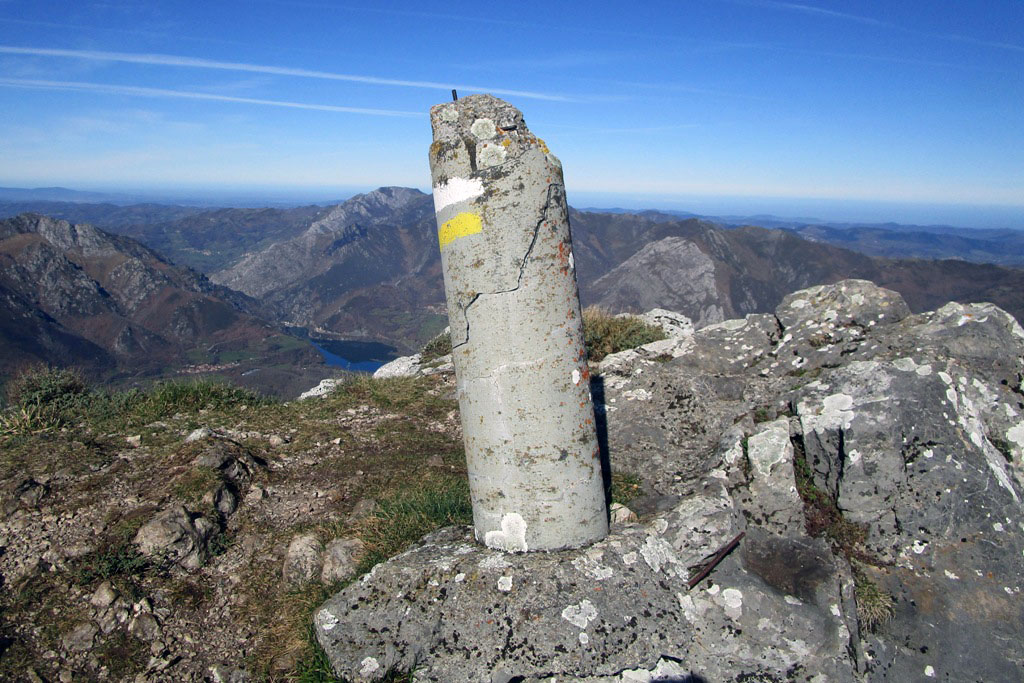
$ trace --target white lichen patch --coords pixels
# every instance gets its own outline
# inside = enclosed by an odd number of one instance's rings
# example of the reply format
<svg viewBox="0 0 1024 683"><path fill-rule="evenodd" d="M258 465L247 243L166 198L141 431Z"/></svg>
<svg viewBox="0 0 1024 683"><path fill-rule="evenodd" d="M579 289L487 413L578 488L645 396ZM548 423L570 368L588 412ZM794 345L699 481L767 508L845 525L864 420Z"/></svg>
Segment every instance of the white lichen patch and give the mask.
<svg viewBox="0 0 1024 683"><path fill-rule="evenodd" d="M723 590L719 599L727 616L734 620L739 620L742 615L743 596L742 592L734 588L728 588Z"/></svg>
<svg viewBox="0 0 1024 683"><path fill-rule="evenodd" d="M624 565L628 566L632 565L636 563L638 559L638 554L632 551L627 553L622 556L622 560Z"/></svg>
<svg viewBox="0 0 1024 683"><path fill-rule="evenodd" d="M927 548L929 544L927 542L919 540L915 540L912 546L912 549L915 554L922 554Z"/></svg>
<svg viewBox="0 0 1024 683"><path fill-rule="evenodd" d="M584 632L580 632L578 638L581 645L587 645L589 642L589 638L588 634Z"/></svg>
<svg viewBox="0 0 1024 683"><path fill-rule="evenodd" d="M458 112L455 105L448 104L439 109L439 116L444 122L452 123L458 120Z"/></svg>
<svg viewBox="0 0 1024 683"><path fill-rule="evenodd" d="M497 133L497 129L494 122L490 119L486 118L481 118L474 121L470 129L471 133L479 139L484 140L491 140Z"/></svg>
<svg viewBox="0 0 1024 683"><path fill-rule="evenodd" d="M322 629L326 631L330 631L338 625L339 621L337 616L325 609L322 609L317 615L317 620Z"/></svg>
<svg viewBox="0 0 1024 683"><path fill-rule="evenodd" d="M528 548L526 538L527 523L519 513L506 513L501 520L501 529L486 532L484 542L488 547L509 552L526 552Z"/></svg>
<svg viewBox="0 0 1024 683"><path fill-rule="evenodd" d="M368 677L380 669L380 666L376 658L371 657L367 657L360 661L360 667L359 676Z"/></svg>
<svg viewBox="0 0 1024 683"><path fill-rule="evenodd" d="M671 575L675 574L675 565L678 561L671 545L664 540L654 536L648 536L644 545L640 550L640 554L649 567L655 572L664 571Z"/></svg>
<svg viewBox="0 0 1024 683"><path fill-rule="evenodd" d="M1005 437L1007 441L1015 445L1017 449L1024 450L1024 421L1020 421L1014 426L1009 429L1005 432Z"/></svg>
<svg viewBox="0 0 1024 683"><path fill-rule="evenodd" d="M573 385L578 385L582 378L580 371L577 369L573 369L571 377Z"/></svg>
<svg viewBox="0 0 1024 683"><path fill-rule="evenodd" d="M927 677L935 677L936 673L934 667L928 664L924 669L924 675Z"/></svg>
<svg viewBox="0 0 1024 683"><path fill-rule="evenodd" d="M461 573L456 574L453 579L456 583L460 583L464 581L466 577L465 573L459 572Z"/></svg>
<svg viewBox="0 0 1024 683"><path fill-rule="evenodd" d="M913 358L903 357L904 358L899 358L893 361L893 366L900 371L909 372L915 371L918 367Z"/></svg>
<svg viewBox="0 0 1024 683"><path fill-rule="evenodd" d="M960 577L956 574L955 573L948 570L944 570L944 573L946 577L952 580L958 580Z"/></svg>
<svg viewBox="0 0 1024 683"><path fill-rule="evenodd" d="M837 393L825 397L819 410L815 410L805 402L801 401L798 410L807 427L815 431L842 429L849 429L855 414L853 410L854 401L852 396L844 393Z"/></svg>
<svg viewBox="0 0 1024 683"><path fill-rule="evenodd" d="M504 162L507 155L506 149L501 145L490 143L483 143L477 147L477 158L478 164L482 167L490 167L498 165Z"/></svg>
<svg viewBox="0 0 1024 683"><path fill-rule="evenodd" d="M572 561L572 565L580 572L597 581L604 580L611 577L614 572L610 567L603 565L600 561L603 557L603 551L592 549Z"/></svg>
<svg viewBox="0 0 1024 683"><path fill-rule="evenodd" d="M499 578L497 582L497 589L502 592L510 592L512 588L512 577L507 575Z"/></svg>
<svg viewBox="0 0 1024 683"><path fill-rule="evenodd" d="M502 570L512 565L501 555L491 555L481 560L478 564L479 568L487 570Z"/></svg>
<svg viewBox="0 0 1024 683"><path fill-rule="evenodd" d="M583 629L587 627L598 615L596 608L589 600L585 599L579 603L574 605L570 605L564 608L561 613L562 618L568 621L578 628Z"/></svg>

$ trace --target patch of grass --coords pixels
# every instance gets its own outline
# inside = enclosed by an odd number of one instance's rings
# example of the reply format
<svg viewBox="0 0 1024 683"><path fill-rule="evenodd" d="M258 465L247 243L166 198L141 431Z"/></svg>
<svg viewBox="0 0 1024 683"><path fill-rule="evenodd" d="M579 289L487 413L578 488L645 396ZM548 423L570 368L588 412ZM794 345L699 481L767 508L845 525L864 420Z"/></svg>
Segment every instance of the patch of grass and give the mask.
<svg viewBox="0 0 1024 683"><path fill-rule="evenodd" d="M102 640L98 647L93 651L99 662L107 667L110 680L124 680L144 670L145 665L149 658L149 649L145 642L127 633L125 629L121 628L116 630Z"/></svg>
<svg viewBox="0 0 1024 683"><path fill-rule="evenodd" d="M72 566L71 574L76 584L83 586L91 586L105 580L138 578L153 566L151 561L139 553L131 543L125 543L118 545L106 546L91 552L75 560Z"/></svg>
<svg viewBox="0 0 1024 683"><path fill-rule="evenodd" d="M181 500L188 507L196 507L207 493L215 489L223 481L219 471L211 467L203 466L195 466L178 478L172 487L172 494Z"/></svg>
<svg viewBox="0 0 1024 683"><path fill-rule="evenodd" d="M853 563L853 567L855 586L856 611L860 625L869 632L875 632L885 623L893 618L895 611L895 601L892 595L882 589L878 585L866 572L866 568L858 563Z"/></svg>
<svg viewBox="0 0 1024 683"><path fill-rule="evenodd" d="M584 340L589 360L595 362L602 360L607 355L659 340L664 339L665 335L661 328L646 324L636 316L625 316L617 317L598 307L591 306L583 310L583 318Z"/></svg>
<svg viewBox="0 0 1024 683"><path fill-rule="evenodd" d="M401 411L408 415L424 416L424 410L435 415L443 408L445 414L454 406L453 402L430 393L431 382L421 377L397 377L378 379L363 373L353 375L340 385L322 403L327 409L346 408L363 404L372 404L380 408L391 411Z"/></svg>
<svg viewBox="0 0 1024 683"><path fill-rule="evenodd" d="M815 484L813 473L801 449L797 449L794 459L794 470L797 490L804 503L805 521L806 531L813 537L825 536L836 550L851 560L855 559L868 564L878 564L877 560L867 553L863 547L867 537L867 525L851 522L844 517L835 500Z"/></svg>
<svg viewBox="0 0 1024 683"><path fill-rule="evenodd" d="M74 413L79 411L88 398L87 385L78 370L55 368L44 365L33 365L18 374L6 385L4 394L8 408L0 417L0 434L12 436L39 433L64 426L70 422Z"/></svg>
<svg viewBox="0 0 1024 683"><path fill-rule="evenodd" d="M377 510L370 516L360 522L357 532L366 545L367 552L357 568L357 574L363 574L379 563L405 550L427 533L445 526L472 523L472 509L469 493L468 481L462 478L447 478L434 485L395 494L379 501Z"/></svg>
<svg viewBox="0 0 1024 683"><path fill-rule="evenodd" d="M627 505L641 494L641 481L638 476L631 473L617 472L613 472L611 476L611 502Z"/></svg>
<svg viewBox="0 0 1024 683"><path fill-rule="evenodd" d="M426 363L446 355L452 353L452 347L450 334L443 331L427 342L421 351L421 363Z"/></svg>
<svg viewBox="0 0 1024 683"><path fill-rule="evenodd" d="M834 550L849 561L853 571L855 584L854 589L856 601L858 622L865 631L874 632L894 615L895 599L890 594L881 589L868 573L870 567L880 565L879 561L864 549L868 531L867 525L854 523L845 519L835 500L814 483L813 474L802 448L796 448L794 460L794 469L797 490L804 503L805 523L808 534L814 537L825 536Z"/></svg>
<svg viewBox="0 0 1024 683"><path fill-rule="evenodd" d="M181 413L195 413L202 409L223 411L271 404L272 400L257 393L222 382L208 380L159 382L145 391L134 389L111 393L90 389L77 371L70 369L55 369L42 366L32 368L15 378L7 387L8 408L0 414L0 438L6 439L36 435L66 427L114 432L119 432Z"/></svg>
<svg viewBox="0 0 1024 683"><path fill-rule="evenodd" d="M50 404L72 401L78 396L86 392L87 386L79 371L69 368L56 368L45 365L33 365L18 374L5 386L5 397L9 405L20 406Z"/></svg>

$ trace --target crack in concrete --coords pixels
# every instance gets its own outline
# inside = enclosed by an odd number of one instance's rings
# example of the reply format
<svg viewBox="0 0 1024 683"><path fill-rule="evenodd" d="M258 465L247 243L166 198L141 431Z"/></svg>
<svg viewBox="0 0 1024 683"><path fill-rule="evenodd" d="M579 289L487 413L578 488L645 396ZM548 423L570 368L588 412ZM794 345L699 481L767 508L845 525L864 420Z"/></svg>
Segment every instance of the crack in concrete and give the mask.
<svg viewBox="0 0 1024 683"><path fill-rule="evenodd" d="M462 307L462 314L465 321L465 340L452 346L453 351L469 342L470 334L470 324L468 316L469 308L483 295L496 295L514 292L520 289L526 267L537 241L541 227L548 217L549 208L553 200L553 192L557 189L561 189L562 185L552 184L547 187L547 194L540 217L534 226L532 238L526 252L521 261L516 284L513 288L488 292L477 292L469 302Z"/></svg>

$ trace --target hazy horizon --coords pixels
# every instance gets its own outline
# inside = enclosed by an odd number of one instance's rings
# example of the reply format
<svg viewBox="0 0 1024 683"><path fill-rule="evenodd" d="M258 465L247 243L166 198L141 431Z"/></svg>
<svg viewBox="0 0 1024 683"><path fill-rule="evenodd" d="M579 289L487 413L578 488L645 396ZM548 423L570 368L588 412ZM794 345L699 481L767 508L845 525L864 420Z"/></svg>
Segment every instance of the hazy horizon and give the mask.
<svg viewBox="0 0 1024 683"><path fill-rule="evenodd" d="M579 209L646 211L676 211L714 217L745 217L762 216L797 221L817 221L829 223L893 223L905 225L939 225L964 228L1024 230L1024 206L857 200L829 198L658 195L635 193L606 193L575 190L568 181L567 194L570 205ZM22 183L3 183L0 188L30 191L51 188L107 195L111 198L95 200L119 203L146 202L200 206L250 208L262 206L293 206L339 202L383 186L292 187L251 185L130 187L101 184L74 185L70 184L38 185ZM430 187L415 187L422 192L430 194ZM407 185L389 184L393 186L414 187Z"/></svg>

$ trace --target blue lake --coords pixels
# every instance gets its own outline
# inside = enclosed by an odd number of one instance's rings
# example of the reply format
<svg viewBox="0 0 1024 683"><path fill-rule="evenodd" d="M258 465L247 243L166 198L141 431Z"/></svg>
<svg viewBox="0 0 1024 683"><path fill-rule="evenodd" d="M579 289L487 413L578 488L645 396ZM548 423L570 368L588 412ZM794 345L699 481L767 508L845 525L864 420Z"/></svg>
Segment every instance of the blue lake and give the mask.
<svg viewBox="0 0 1024 683"><path fill-rule="evenodd" d="M321 339L310 339L311 343L321 354L328 365L351 371L372 373L383 365L399 355L396 348L379 342L349 341Z"/></svg>

